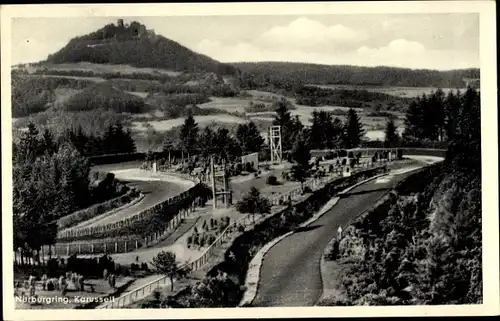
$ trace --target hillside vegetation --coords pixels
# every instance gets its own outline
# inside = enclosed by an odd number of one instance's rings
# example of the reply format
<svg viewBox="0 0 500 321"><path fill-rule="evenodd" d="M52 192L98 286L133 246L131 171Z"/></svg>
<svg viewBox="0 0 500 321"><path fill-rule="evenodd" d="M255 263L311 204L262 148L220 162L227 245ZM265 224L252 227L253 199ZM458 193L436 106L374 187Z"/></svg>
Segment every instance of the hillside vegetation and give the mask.
<svg viewBox="0 0 500 321"><path fill-rule="evenodd" d="M364 67L340 65L326 65L284 62L260 62L256 63L233 63L242 72L243 83L252 88L252 85L265 86L274 83L286 83L290 85L307 84L340 84L386 86L428 87L459 88L464 87L463 78L479 78L479 69L452 70L448 71L426 70L418 70L390 67Z"/></svg>
<svg viewBox="0 0 500 321"><path fill-rule="evenodd" d="M238 72L233 66L221 63L206 56L197 53L173 41L162 36L148 34L140 36L138 30L146 27L136 22L132 22L129 27L111 24L89 34L71 39L67 45L57 52L48 56L46 62L55 64L62 63L89 62L100 64L128 64L135 67L146 67L167 69L176 71L193 72L214 72L221 74L233 75Z"/></svg>
<svg viewBox="0 0 500 321"><path fill-rule="evenodd" d="M69 98L65 105L65 109L69 111L85 111L99 109L111 110L120 113L124 112L129 113L142 113L148 111L143 99L116 89L109 83L99 83L88 87Z"/></svg>

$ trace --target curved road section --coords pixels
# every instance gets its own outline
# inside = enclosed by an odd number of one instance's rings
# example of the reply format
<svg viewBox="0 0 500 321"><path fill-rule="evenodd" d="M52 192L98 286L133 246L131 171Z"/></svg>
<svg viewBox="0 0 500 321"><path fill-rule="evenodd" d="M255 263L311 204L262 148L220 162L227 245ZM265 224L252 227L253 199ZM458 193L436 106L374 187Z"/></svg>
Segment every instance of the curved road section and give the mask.
<svg viewBox="0 0 500 321"><path fill-rule="evenodd" d="M313 306L322 294L322 284L320 268L320 261L325 248L329 242L336 234L339 226L346 227L350 221L369 209L398 183L412 173L404 170L391 172L387 175L358 186L342 196L334 207L310 225L298 230L275 245L265 254L260 273L260 278L256 296L252 302L252 306L264 307L279 306Z"/></svg>
<svg viewBox="0 0 500 321"><path fill-rule="evenodd" d="M119 210L111 213L105 213L94 218L80 223L68 229L71 230L84 228L116 222L127 218L141 212L146 209L166 200L183 192L194 186L194 182L186 180L159 172L155 173L132 166L128 167L113 168L111 165L107 165L106 171L114 173L116 178L127 183L131 187L138 189L144 194L144 198L135 204L129 206L125 206Z"/></svg>

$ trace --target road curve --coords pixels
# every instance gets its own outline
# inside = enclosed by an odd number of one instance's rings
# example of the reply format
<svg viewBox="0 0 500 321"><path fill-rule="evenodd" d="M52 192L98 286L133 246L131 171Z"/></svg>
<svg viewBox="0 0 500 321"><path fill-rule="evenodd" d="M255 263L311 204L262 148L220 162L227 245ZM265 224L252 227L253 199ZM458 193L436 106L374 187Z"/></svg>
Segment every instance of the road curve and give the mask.
<svg viewBox="0 0 500 321"><path fill-rule="evenodd" d="M345 228L349 221L366 211L388 192L399 181L411 174L411 172L393 171L388 175L361 185L351 190L342 197L335 206L316 221L285 238L274 246L265 254L261 268L259 284L256 296L252 302L252 306L264 307L279 306L283 307L298 306L313 306L322 293L322 285L320 267L320 260L325 248L329 242L336 234L339 226Z"/></svg>
<svg viewBox="0 0 500 321"><path fill-rule="evenodd" d="M114 169L111 165L105 170L115 174L115 177L127 183L128 186L141 191L144 195L143 199L137 203L123 208L111 214L103 214L80 223L67 230L79 229L93 226L102 225L115 222L132 216L171 197L175 196L185 191L194 185L193 182L171 176L165 175L162 177L161 173L151 174L144 170L140 170L132 164L127 164L131 166L123 166L121 163L119 169Z"/></svg>

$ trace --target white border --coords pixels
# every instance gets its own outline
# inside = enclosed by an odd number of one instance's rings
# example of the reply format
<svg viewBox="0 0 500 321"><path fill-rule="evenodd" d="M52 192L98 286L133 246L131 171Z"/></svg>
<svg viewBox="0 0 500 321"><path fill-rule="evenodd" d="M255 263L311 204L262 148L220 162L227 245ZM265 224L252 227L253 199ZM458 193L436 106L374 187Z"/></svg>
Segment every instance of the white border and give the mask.
<svg viewBox="0 0 500 321"><path fill-rule="evenodd" d="M1 45L2 103L1 117L2 127L2 174L3 272L4 281L3 293L4 318L8 320L16 319L33 320L130 319L146 319L150 318L173 319L239 318L260 317L285 317L378 316L402 316L491 315L500 314L499 282L498 213L498 190L496 66L496 36L495 1L454 1L386 2L372 1L374 2L312 3L227 3L151 4L75 5L25 5L1 7ZM483 275L484 301L483 305L453 306L356 307L267 308L190 309L146 310L136 309L114 310L14 310L13 294L12 273L12 234L12 190L10 88L10 51L11 17L84 17L107 16L159 16L246 15L361 14L416 13L467 13L480 13L480 37L482 154L483 210Z"/></svg>

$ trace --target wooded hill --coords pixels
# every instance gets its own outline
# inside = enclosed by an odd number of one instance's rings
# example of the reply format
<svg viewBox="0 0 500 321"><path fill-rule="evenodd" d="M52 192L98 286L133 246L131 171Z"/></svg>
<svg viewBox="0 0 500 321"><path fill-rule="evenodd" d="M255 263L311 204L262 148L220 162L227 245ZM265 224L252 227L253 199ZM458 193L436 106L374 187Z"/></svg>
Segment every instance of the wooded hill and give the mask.
<svg viewBox="0 0 500 321"><path fill-rule="evenodd" d="M146 29L144 26L132 21L131 26L115 25L108 25L89 34L71 39L67 45L55 53L48 56L45 62L57 64L64 63L89 62L103 64L126 64L136 67L162 68L175 71L194 72L213 72L224 75L237 75L237 69L228 64L221 63L207 56L199 54L183 46L176 42L159 35L138 37L136 28ZM137 24L137 28L131 27Z"/></svg>

